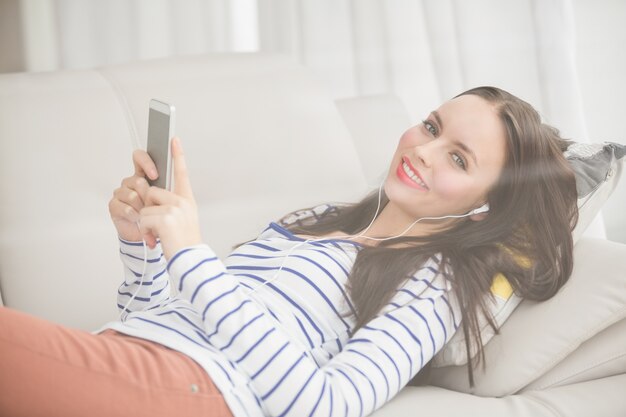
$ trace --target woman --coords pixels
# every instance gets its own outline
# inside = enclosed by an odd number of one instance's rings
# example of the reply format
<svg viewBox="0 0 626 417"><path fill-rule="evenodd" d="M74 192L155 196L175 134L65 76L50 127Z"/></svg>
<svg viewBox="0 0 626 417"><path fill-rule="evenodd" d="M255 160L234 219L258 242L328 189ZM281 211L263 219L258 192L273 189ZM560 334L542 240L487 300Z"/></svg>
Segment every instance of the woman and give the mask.
<svg viewBox="0 0 626 417"><path fill-rule="evenodd" d="M555 130L543 124L532 106L497 88L479 86L448 101L402 135L382 187L356 204L324 205L288 214L278 223L272 222L255 240L239 245L222 264L199 234L197 211L179 141L173 141L175 189L171 192L148 186L146 179L158 176L146 152L134 151L135 175L124 179L108 205L119 236L126 278L117 295L122 321L110 323L97 335L75 331L5 309L0 313L1 363L4 377L0 376L0 415L64 415L264 415L367 415L387 402L408 383L423 378L429 362L461 326L465 336L468 356L474 344L480 354L468 365L469 379L483 352L477 318L484 313L491 324L485 305L494 275L502 272L521 296L536 300L548 299L567 281L572 269L572 229L577 219L575 178L561 153L566 145Z"/></svg>

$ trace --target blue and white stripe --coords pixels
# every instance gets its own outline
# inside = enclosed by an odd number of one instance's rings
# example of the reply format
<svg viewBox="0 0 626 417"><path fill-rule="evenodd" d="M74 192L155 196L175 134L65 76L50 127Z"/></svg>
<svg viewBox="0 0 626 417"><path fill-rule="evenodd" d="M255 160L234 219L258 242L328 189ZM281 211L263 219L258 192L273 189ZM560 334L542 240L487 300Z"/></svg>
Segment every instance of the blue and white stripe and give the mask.
<svg viewBox="0 0 626 417"><path fill-rule="evenodd" d="M426 363L435 355L457 330L460 318L458 304L447 281L438 271L436 258L429 259L396 293L392 299L371 322L349 337L354 326L353 305L346 290L348 274L361 246L353 241L336 239L300 244L305 240L294 235L282 225L272 222L255 240L238 247L223 263L206 244L182 249L167 263L158 246L148 250L148 264L144 281L140 283L144 249L141 243L120 241L120 255L124 265L126 280L118 290L118 305L121 310L135 292L136 296L127 308L130 313L124 322L114 322L105 326L127 334L152 340L187 354L204 367L221 391L235 416L363 416L369 414L395 396ZM290 250L277 279L261 287L275 275Z"/></svg>

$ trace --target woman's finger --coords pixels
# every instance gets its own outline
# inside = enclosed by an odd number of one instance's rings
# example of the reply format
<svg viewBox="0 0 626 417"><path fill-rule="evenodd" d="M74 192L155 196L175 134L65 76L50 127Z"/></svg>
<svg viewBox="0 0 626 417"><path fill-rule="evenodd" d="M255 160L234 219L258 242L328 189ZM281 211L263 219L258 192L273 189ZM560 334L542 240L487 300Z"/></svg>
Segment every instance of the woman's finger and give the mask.
<svg viewBox="0 0 626 417"><path fill-rule="evenodd" d="M109 209L111 216L113 220L122 219L132 222L136 222L140 219L139 211L133 207L118 199L112 199L109 204Z"/></svg>
<svg viewBox="0 0 626 417"><path fill-rule="evenodd" d="M156 238L162 238L160 235L159 230L162 226L164 222L169 224L169 220L164 217L169 216L166 214L172 207L156 206L152 206L150 207L144 207L139 214L139 230L149 247L153 248L156 244Z"/></svg>
<svg viewBox="0 0 626 417"><path fill-rule="evenodd" d="M145 207L146 206L160 206L167 205L176 206L181 204L181 198L177 195L171 192L161 188L154 186L150 186L146 192L143 197Z"/></svg>
<svg viewBox="0 0 626 417"><path fill-rule="evenodd" d="M144 235L150 233L160 239L164 255L168 260L179 250L185 247L202 243L202 240L197 221L197 211L191 206L182 204L182 206L174 205L144 207L140 212L140 218L139 222L141 233ZM184 202L189 201L177 196Z"/></svg>
<svg viewBox="0 0 626 417"><path fill-rule="evenodd" d="M183 197L193 200L193 194L188 175L188 172L183 150L179 138L175 137L172 141L172 158L174 166L174 192Z"/></svg>
<svg viewBox="0 0 626 417"><path fill-rule="evenodd" d="M141 149L137 149L133 151L133 157L132 157L135 170L135 175L143 177L147 176L149 178L153 180L158 178L158 174L156 166L152 160L147 152Z"/></svg>
<svg viewBox="0 0 626 417"><path fill-rule="evenodd" d="M143 177L134 175L130 177L126 178L122 181L122 188L127 188L136 191L139 195L142 201L145 199L145 195L150 187L148 181Z"/></svg>
<svg viewBox="0 0 626 417"><path fill-rule="evenodd" d="M121 187L116 189L114 193L114 198L125 204L129 206L138 212L142 208L144 207L144 203L142 198L140 194L136 190L129 188L125 187Z"/></svg>

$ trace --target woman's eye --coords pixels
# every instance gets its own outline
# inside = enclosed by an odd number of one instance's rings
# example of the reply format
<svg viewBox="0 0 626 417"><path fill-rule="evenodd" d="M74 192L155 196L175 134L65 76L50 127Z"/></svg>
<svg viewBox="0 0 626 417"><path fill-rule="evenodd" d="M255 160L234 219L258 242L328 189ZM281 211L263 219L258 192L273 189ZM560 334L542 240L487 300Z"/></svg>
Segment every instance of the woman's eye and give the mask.
<svg viewBox="0 0 626 417"><path fill-rule="evenodd" d="M453 161L461 168L464 170L468 169L467 168L465 160L458 154L457 153L453 153L452 156Z"/></svg>
<svg viewBox="0 0 626 417"><path fill-rule="evenodd" d="M421 122L423 123L423 125L426 129L432 136L436 136L438 135L438 131L436 126L430 121L429 120L425 120Z"/></svg>

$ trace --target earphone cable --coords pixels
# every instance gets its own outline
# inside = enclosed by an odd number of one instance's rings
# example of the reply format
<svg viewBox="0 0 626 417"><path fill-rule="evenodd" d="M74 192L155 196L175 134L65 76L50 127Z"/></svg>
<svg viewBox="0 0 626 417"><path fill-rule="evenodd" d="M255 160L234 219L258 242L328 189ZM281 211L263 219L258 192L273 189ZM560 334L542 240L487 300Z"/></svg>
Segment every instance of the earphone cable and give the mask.
<svg viewBox="0 0 626 417"><path fill-rule="evenodd" d="M122 309L120 313L120 320L125 321L131 312L129 310L127 313L127 309L136 297L142 286L147 266L147 243L142 236L143 248L144 252L142 272L140 278L138 287L127 302ZM138 220L136 223L138 229L141 233L139 222Z"/></svg>
<svg viewBox="0 0 626 417"><path fill-rule="evenodd" d="M395 236L383 238L378 238L363 236L371 227L378 215L380 209L382 188L386 179L386 176L379 187L378 199L378 203L375 215L368 226L363 231L357 235L350 235L346 237L342 237L342 240L352 240L361 237L372 240L383 241L392 239L405 235L417 222L424 220L438 220L448 218L462 218L474 214L474 212L470 212L462 215L450 215L434 217L425 217L417 219L411 224L401 233ZM311 242L318 242L328 240L328 238L323 238L319 239L308 239L292 247L285 256L276 274L270 279L256 286L245 294L249 295L255 292L260 288L274 282L283 268L286 260L294 249L304 244Z"/></svg>

